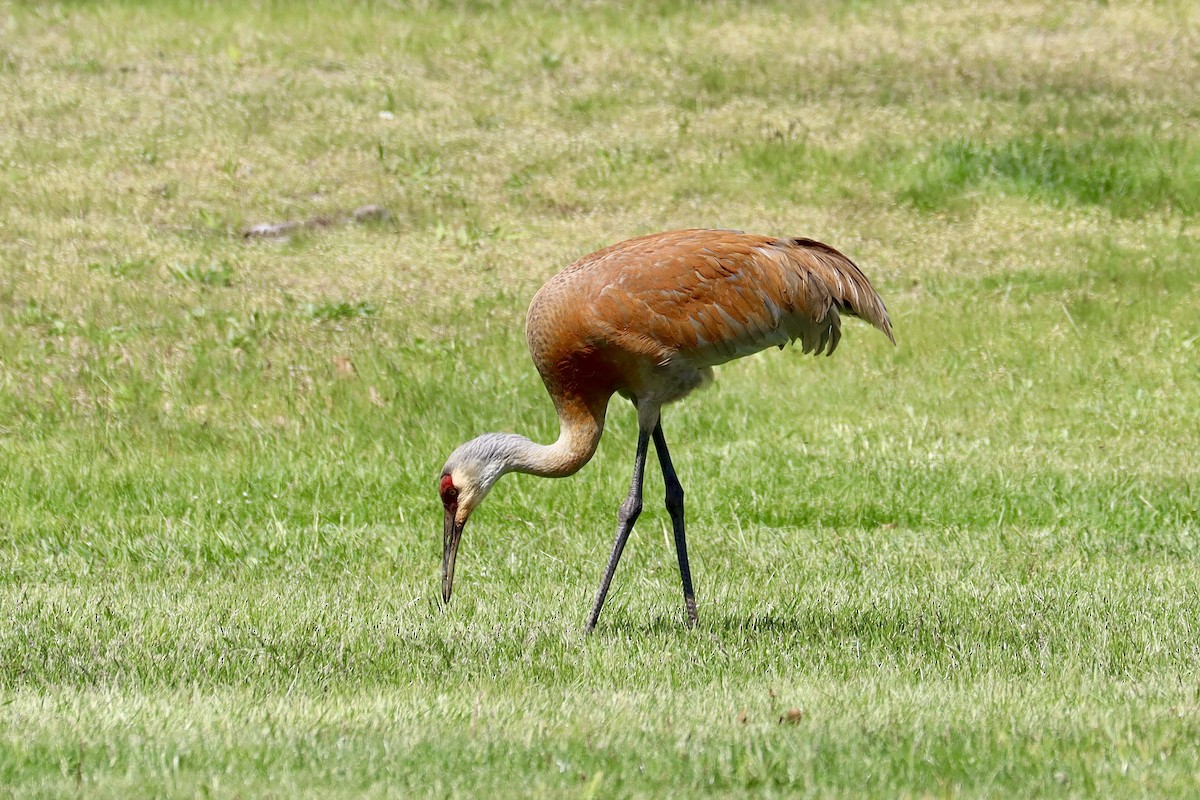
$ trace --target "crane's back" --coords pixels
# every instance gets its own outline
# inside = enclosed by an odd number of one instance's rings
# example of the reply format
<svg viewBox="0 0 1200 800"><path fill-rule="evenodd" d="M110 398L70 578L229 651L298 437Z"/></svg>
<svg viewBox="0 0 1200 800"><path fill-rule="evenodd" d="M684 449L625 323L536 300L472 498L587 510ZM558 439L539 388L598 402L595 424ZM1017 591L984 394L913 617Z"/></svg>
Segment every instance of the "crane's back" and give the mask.
<svg viewBox="0 0 1200 800"><path fill-rule="evenodd" d="M552 393L563 390L637 394L654 389L666 403L702 383L709 367L770 347L800 341L805 352L832 353L840 338L840 313L864 318L892 339L891 326L884 304L865 276L851 260L833 248L810 239L782 239L729 231L683 230L648 235L618 243L576 261L550 279L532 299L527 320L527 336L532 357Z"/></svg>

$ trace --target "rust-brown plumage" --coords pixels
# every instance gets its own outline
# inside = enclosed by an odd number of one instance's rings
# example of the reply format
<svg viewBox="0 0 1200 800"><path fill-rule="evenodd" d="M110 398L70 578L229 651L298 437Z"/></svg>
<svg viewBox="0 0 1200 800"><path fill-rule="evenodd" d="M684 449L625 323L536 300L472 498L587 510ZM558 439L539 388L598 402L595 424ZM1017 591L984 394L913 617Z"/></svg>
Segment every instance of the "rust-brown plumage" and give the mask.
<svg viewBox="0 0 1200 800"><path fill-rule="evenodd" d="M683 493L671 464L660 422L660 407L681 398L711 379L711 367L771 347L798 341L805 352L831 354L840 342L840 315L860 316L894 341L885 305L864 275L850 259L828 245L807 238L783 239L730 231L686 230L647 235L622 242L580 259L550 279L532 299L525 328L531 355L561 418L559 441L546 447L514 434L485 434L457 448L442 472L440 491L446 511L442 594L448 603L458 542L467 518L501 475L512 470L556 478L574 473L593 456L601 435L608 402L615 392L633 401L639 416L639 438L631 491L621 508L616 541L586 629L594 628L622 550L640 510L645 459L649 441L653 437L666 483L667 503L673 522L689 623L696 619L683 525Z"/></svg>

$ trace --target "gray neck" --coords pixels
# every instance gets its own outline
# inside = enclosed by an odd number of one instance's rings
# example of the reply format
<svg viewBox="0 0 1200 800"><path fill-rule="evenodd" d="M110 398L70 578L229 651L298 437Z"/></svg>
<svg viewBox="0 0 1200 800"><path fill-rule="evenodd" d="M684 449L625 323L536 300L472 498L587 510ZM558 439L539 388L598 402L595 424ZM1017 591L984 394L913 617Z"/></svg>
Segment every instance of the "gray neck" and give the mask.
<svg viewBox="0 0 1200 800"><path fill-rule="evenodd" d="M480 436L470 444L485 461L497 466L500 474L515 472L554 478L572 475L588 462L596 450L602 429L600 424L591 429L582 429L577 426L570 428L564 427L558 440L550 445L537 444L522 435L507 433L491 433Z"/></svg>
<svg viewBox="0 0 1200 800"><path fill-rule="evenodd" d="M551 445L540 445L523 436L509 433L487 433L466 443L452 453L446 465L447 471L463 463L477 465L483 470L478 478L487 491L501 475L507 472L517 472L546 477L565 477L573 474L591 459L598 445L603 429L607 397L590 405L576 398L568 398L555 395L555 403L560 422L560 437Z"/></svg>

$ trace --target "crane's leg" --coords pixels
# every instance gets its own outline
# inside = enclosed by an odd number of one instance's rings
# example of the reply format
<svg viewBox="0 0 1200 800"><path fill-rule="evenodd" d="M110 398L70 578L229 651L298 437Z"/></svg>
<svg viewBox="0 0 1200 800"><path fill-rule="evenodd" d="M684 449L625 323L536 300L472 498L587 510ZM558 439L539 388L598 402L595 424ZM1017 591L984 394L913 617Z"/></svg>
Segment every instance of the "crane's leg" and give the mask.
<svg viewBox="0 0 1200 800"><path fill-rule="evenodd" d="M652 433L665 484L666 506L672 521L685 602L688 627L694 626L698 620L696 604L687 553L684 522L684 491L675 472L667 447L660 420Z"/></svg>
<svg viewBox="0 0 1200 800"><path fill-rule="evenodd" d="M590 633L596 625L616 568L626 543L642 508L644 471L649 441L649 435L645 429L640 429L636 452L633 476L629 494L619 509L616 539L605 572L584 632Z"/></svg>

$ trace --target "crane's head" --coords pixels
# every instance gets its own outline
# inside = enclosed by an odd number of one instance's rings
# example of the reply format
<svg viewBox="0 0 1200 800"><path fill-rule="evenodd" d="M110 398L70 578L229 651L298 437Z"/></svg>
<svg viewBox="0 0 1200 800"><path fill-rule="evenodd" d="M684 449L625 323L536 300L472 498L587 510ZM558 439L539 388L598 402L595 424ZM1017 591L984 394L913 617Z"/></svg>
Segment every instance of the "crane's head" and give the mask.
<svg viewBox="0 0 1200 800"><path fill-rule="evenodd" d="M444 543L442 577L442 594L444 602L449 602L452 590L456 557L460 540L467 520L508 467L506 458L509 448L504 446L507 435L487 434L463 444L450 455L442 471L439 486L439 494L444 510Z"/></svg>

